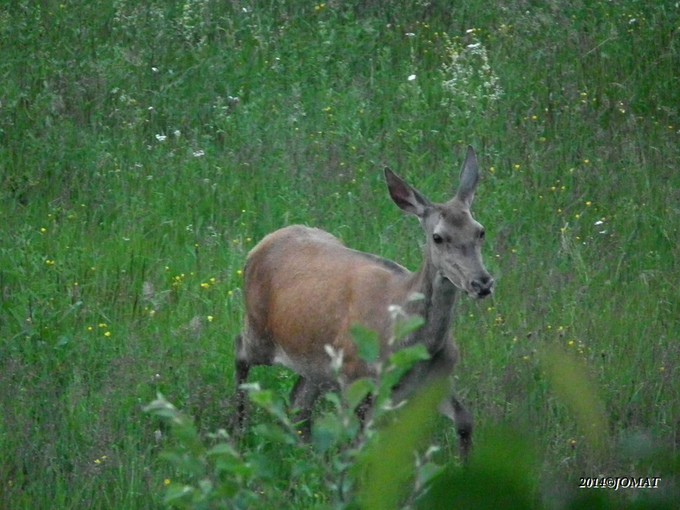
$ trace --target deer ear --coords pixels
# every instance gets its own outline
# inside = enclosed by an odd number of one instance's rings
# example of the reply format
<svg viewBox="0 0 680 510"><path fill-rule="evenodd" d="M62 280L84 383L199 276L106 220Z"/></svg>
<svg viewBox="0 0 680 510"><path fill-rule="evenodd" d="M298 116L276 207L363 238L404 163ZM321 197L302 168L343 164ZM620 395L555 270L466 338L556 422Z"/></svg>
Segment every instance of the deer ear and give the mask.
<svg viewBox="0 0 680 510"><path fill-rule="evenodd" d="M460 177L460 183L456 196L469 207L471 206L479 180L479 169L476 154L472 146L468 146L465 162L464 162Z"/></svg>
<svg viewBox="0 0 680 510"><path fill-rule="evenodd" d="M420 218L424 217L427 210L432 206L431 202L418 191L407 183L388 168L385 168L385 177L390 195L395 204L408 213L413 214Z"/></svg>

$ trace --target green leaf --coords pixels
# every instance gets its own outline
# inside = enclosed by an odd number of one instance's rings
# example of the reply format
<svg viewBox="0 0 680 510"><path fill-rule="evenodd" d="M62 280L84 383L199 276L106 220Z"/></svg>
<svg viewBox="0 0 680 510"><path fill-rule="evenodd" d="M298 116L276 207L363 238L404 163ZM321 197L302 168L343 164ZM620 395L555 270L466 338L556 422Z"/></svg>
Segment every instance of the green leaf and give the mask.
<svg viewBox="0 0 680 510"><path fill-rule="evenodd" d="M197 478L205 476L206 466L204 462L204 458L186 452L172 451L165 451L160 454L160 457L168 461L178 470L187 475Z"/></svg>
<svg viewBox="0 0 680 510"><path fill-rule="evenodd" d="M267 439L273 443L291 445L296 443L297 439L292 434L285 431L276 425L270 424L260 424L253 428L256 435L260 438Z"/></svg>
<svg viewBox="0 0 680 510"><path fill-rule="evenodd" d="M323 401L330 403L337 412L340 412L342 408L342 401L339 394L335 391L330 391L323 395Z"/></svg>
<svg viewBox="0 0 680 510"><path fill-rule="evenodd" d="M315 420L312 435L314 444L317 449L322 452L326 452L332 447L340 442L344 435L344 428L338 416L333 413L329 413L320 417Z"/></svg>
<svg viewBox="0 0 680 510"><path fill-rule="evenodd" d="M415 364L422 361L428 360L430 356L425 346L420 344L402 349L394 353L390 358L390 364L382 379L381 392L388 391L394 387L408 371L412 369Z"/></svg>
<svg viewBox="0 0 680 510"><path fill-rule="evenodd" d="M235 497L238 493L241 488L239 482L233 479L222 479L219 483L215 488L213 493L215 497L227 499L231 499Z"/></svg>
<svg viewBox="0 0 680 510"><path fill-rule="evenodd" d="M171 483L167 488L165 492L164 501L165 505L177 505L183 502L188 502L192 497L196 489L188 485L176 483Z"/></svg>
<svg viewBox="0 0 680 510"><path fill-rule="evenodd" d="M180 443L188 450L189 450L194 457L199 457L205 454L205 447L196 428L188 418L173 427L173 433Z"/></svg>
<svg viewBox="0 0 680 510"><path fill-rule="evenodd" d="M173 420L177 420L180 415L180 413L175 406L165 399L161 393L158 393L156 399L147 405L143 407L143 411L164 419Z"/></svg>
<svg viewBox="0 0 680 510"><path fill-rule="evenodd" d="M220 443L211 448L207 453L208 458L214 458L216 472L220 474L225 473L229 475L249 479L253 473L253 469L243 459L235 448L226 443Z"/></svg>
<svg viewBox="0 0 680 510"><path fill-rule="evenodd" d="M210 480L206 478L199 481L198 485L202 493L207 496L213 491L214 486L211 480Z"/></svg>
<svg viewBox="0 0 680 510"><path fill-rule="evenodd" d="M210 456L221 456L238 457L238 452L230 445L226 443L219 443L208 450L207 455Z"/></svg>
<svg viewBox="0 0 680 510"><path fill-rule="evenodd" d="M267 410L271 408L274 403L274 393L270 390L254 390L249 393L250 400L257 405Z"/></svg>
<svg viewBox="0 0 680 510"><path fill-rule="evenodd" d="M419 329L424 325L425 321L423 317L419 315L415 315L403 318L400 318L395 321L394 332L394 337L398 342Z"/></svg>
<svg viewBox="0 0 680 510"><path fill-rule="evenodd" d="M357 346L359 357L367 363L373 363L377 361L380 355L380 341L378 333L361 325L354 325L351 329L352 337L356 346Z"/></svg>
<svg viewBox="0 0 680 510"><path fill-rule="evenodd" d="M254 474L254 470L252 466L235 457L219 457L215 463L215 472L220 475L225 474L227 478L231 479L235 478L239 478L244 480L248 480L252 478Z"/></svg>
<svg viewBox="0 0 680 510"><path fill-rule="evenodd" d="M251 401L265 410L286 426L290 425L286 407L282 399L271 390L251 390L249 394Z"/></svg>
<svg viewBox="0 0 680 510"><path fill-rule="evenodd" d="M424 510L446 508L472 508L480 510L496 510L502 508L539 508L536 498L536 484L539 479L538 472L537 452L530 437L522 433L496 425L492 428L486 429L480 435L485 439L478 442L469 465L463 467L450 462L439 474L435 474L428 485L428 489L415 508Z"/></svg>
<svg viewBox="0 0 680 510"><path fill-rule="evenodd" d="M401 507L405 498L412 489L416 474L414 452L423 447L431 437L434 431L431 418L437 411L438 406L448 389L447 382L443 380L418 392L404 407L399 410L397 418L374 438L362 454L356 467L361 484L357 498L361 508L381 509L390 510ZM441 508L452 508L450 505Z"/></svg>
<svg viewBox="0 0 680 510"><path fill-rule="evenodd" d="M444 466L437 464L433 462L428 462L420 466L417 475L417 487L423 487L428 484L444 470Z"/></svg>
<svg viewBox="0 0 680 510"><path fill-rule="evenodd" d="M361 404L362 404L368 395L375 392L376 388L376 385L374 380L367 378L360 378L352 383L345 391L345 396L350 410L354 411Z"/></svg>
<svg viewBox="0 0 680 510"><path fill-rule="evenodd" d="M67 335L60 335L58 339L56 346L57 348L61 348L67 346L71 341L71 337Z"/></svg>
<svg viewBox="0 0 680 510"><path fill-rule="evenodd" d="M396 368L408 370L412 368L417 362L427 360L431 357L427 349L424 345L419 344L396 351L390 358L390 364Z"/></svg>

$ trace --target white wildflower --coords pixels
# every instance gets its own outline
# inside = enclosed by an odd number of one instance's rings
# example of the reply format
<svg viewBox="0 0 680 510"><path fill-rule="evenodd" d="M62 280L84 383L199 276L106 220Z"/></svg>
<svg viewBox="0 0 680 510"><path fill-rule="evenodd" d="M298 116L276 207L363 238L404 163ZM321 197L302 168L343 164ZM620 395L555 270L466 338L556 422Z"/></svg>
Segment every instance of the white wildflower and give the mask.
<svg viewBox="0 0 680 510"><path fill-rule="evenodd" d="M442 85L446 94L441 106L448 108L452 117L458 117L462 114L468 118L477 113L483 113L501 98L502 92L498 77L491 67L486 49L480 41L475 39L470 43L464 46L459 42L446 38L446 51L448 59L442 66L443 81ZM466 33L474 35L476 29L469 29Z"/></svg>

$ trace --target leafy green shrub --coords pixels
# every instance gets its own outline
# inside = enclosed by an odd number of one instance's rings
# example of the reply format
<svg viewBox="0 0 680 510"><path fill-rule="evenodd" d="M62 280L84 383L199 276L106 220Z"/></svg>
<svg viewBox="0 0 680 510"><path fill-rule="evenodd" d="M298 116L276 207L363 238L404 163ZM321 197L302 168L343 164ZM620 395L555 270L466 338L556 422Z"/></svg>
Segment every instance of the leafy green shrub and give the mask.
<svg viewBox="0 0 680 510"><path fill-rule="evenodd" d="M374 478L376 459L381 450L377 423L400 423L408 429L424 431L413 436L412 444L394 451L400 457L394 461L403 466L402 477L407 482L415 471L415 463L411 451L419 446L429 429L421 427L423 421L435 411L445 388L444 384L425 390L426 399L421 395L413 399L419 409L410 411L411 404L397 410L391 405L390 390L414 364L429 357L424 346L414 346L400 350L383 363L379 359L379 340L375 332L355 327L354 335L360 357L376 367L377 379L364 378L354 381L340 393L330 392L325 397L325 406L313 423L311 448L302 441L296 425L288 415L286 401L271 390L262 389L258 383L245 385L252 403L267 413L271 420L257 425L252 429L261 447L239 452L239 441L223 429L210 436L208 445L202 441L192 420L178 410L160 394L145 410L165 421L173 431L178 446L166 450L162 456L172 464L182 478L183 482L169 481L164 502L180 508L222 507L251 508L255 502L263 507L277 501L279 478L271 476L270 466L278 464L288 455L293 458L305 451L305 461L315 470L317 480L324 486L326 496L335 508L350 506L355 499L357 490L371 497L369 488L376 485L359 483L367 476ZM416 317L398 322L397 333L400 338L422 325L422 319ZM364 406L369 395L374 404L370 417L363 428L357 415L360 407ZM332 365L340 378L342 354L330 352ZM413 416L407 420L399 419L402 415ZM423 487L424 475L420 475L419 482ZM420 469L424 471L429 468L423 464Z"/></svg>
<svg viewBox="0 0 680 510"><path fill-rule="evenodd" d="M557 501L542 501L550 492L539 486L540 457L531 434L502 426L484 429L469 465L462 466L454 459L439 455L435 426L437 409L448 388L446 380L421 390L402 406L393 407L390 398L391 389L414 364L428 356L422 345L395 352L384 365L378 361L378 334L361 328L354 328L354 338L363 359L377 367L378 379L359 379L340 392L327 394L324 408L314 422L311 445L302 442L295 424L287 413L285 400L256 383L247 385L251 402L267 413L271 419L254 426L257 448L239 448L239 440L222 429L202 441L192 420L178 410L161 395L144 409L164 420L172 430L177 445L166 449L162 455L175 469L181 481L168 481L164 502L172 507L192 509L213 508L269 508L273 505L291 506L291 495L281 491L281 473L274 477L270 466L287 462L304 464L304 468L294 467L282 476L294 477L298 485L294 492L305 493L316 505L326 508L362 508L374 510L406 508L433 509L447 508L494 509L501 508L550 509ZM570 354L548 348L541 356L546 375L556 394L574 415L592 449L590 454L599 458L609 447L605 437L606 421L596 387L589 379L586 367ZM668 476L657 476L667 482L660 495L646 494L631 499L624 493L575 491L576 485L559 497L560 504L571 509L593 504L600 508L673 508L680 465L676 458L668 464ZM373 395L374 411L362 429L356 412L369 395ZM396 329L403 335L421 325L423 320L413 318ZM342 363L341 355L331 352L332 364L339 373Z"/></svg>

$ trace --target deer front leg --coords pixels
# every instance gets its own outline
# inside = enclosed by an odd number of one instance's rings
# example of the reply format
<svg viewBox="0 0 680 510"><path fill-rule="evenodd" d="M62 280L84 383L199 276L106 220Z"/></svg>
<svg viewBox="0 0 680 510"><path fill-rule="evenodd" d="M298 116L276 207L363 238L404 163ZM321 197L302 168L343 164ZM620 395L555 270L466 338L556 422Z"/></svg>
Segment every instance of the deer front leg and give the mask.
<svg viewBox="0 0 680 510"><path fill-rule="evenodd" d="M473 424L473 419L472 415L459 401L455 396L450 396L441 404L439 409L441 413L448 417L454 422L459 439L459 449L461 458L465 464L468 460L472 448Z"/></svg>
<svg viewBox="0 0 680 510"><path fill-rule="evenodd" d="M297 416L297 421L299 425L299 433L303 440L308 441L311 436L311 421L313 406L322 390L322 385L303 376L299 376L291 392L290 399L293 411Z"/></svg>
<svg viewBox="0 0 680 510"><path fill-rule="evenodd" d="M432 358L431 372L447 376L450 382L451 388L450 393L440 405L439 409L441 413L448 417L454 422L459 440L459 448L461 459L465 464L468 460L472 448L473 424L473 419L472 415L455 396L453 389L453 381L451 375L458 358L458 349L456 345L453 341L449 341L444 345L443 349Z"/></svg>

